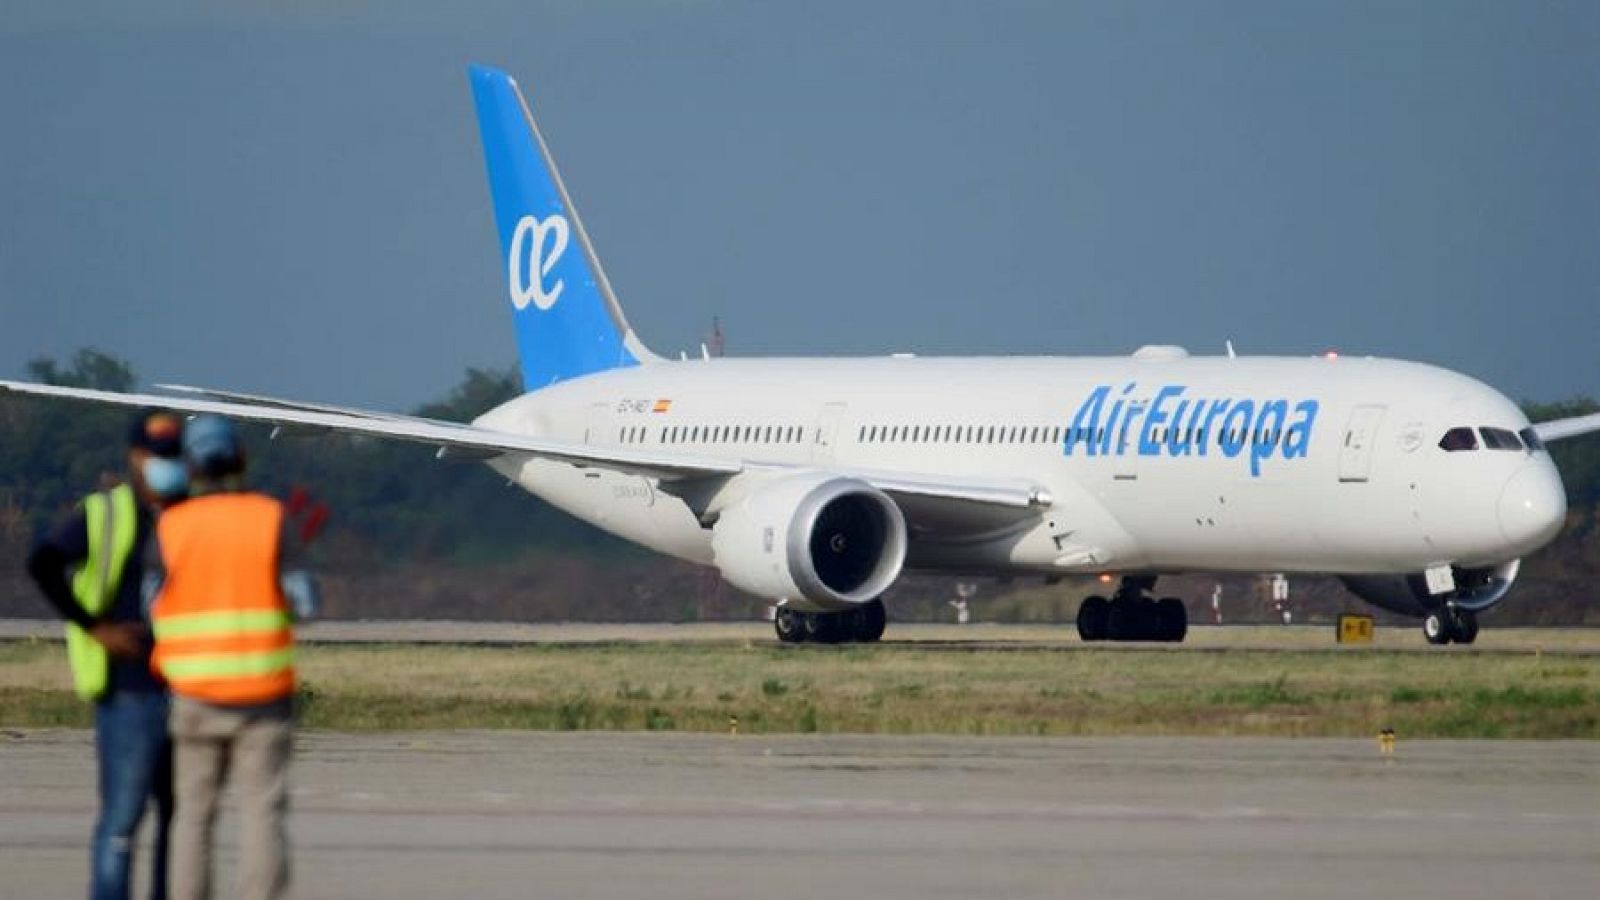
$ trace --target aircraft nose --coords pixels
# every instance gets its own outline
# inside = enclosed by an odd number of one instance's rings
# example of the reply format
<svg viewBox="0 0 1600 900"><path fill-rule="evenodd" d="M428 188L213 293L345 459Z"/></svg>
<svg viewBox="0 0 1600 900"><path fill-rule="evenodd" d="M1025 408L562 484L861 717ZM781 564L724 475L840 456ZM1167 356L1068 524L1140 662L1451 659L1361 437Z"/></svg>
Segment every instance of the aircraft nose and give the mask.
<svg viewBox="0 0 1600 900"><path fill-rule="evenodd" d="M1498 504L1498 518L1502 532L1509 542L1532 549L1545 543L1557 533L1563 524L1567 508L1564 491L1559 475L1553 465L1536 463L1522 466L1507 482Z"/></svg>

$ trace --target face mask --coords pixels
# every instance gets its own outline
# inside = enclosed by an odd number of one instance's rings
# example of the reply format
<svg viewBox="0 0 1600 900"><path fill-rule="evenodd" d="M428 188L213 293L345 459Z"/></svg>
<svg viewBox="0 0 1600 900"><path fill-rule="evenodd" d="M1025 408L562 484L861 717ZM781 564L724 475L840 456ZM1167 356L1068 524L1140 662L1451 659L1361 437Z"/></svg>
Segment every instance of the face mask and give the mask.
<svg viewBox="0 0 1600 900"><path fill-rule="evenodd" d="M142 462L142 474L146 487L155 495L163 499L172 499L185 496L188 486L188 469L182 462L158 457L149 457Z"/></svg>

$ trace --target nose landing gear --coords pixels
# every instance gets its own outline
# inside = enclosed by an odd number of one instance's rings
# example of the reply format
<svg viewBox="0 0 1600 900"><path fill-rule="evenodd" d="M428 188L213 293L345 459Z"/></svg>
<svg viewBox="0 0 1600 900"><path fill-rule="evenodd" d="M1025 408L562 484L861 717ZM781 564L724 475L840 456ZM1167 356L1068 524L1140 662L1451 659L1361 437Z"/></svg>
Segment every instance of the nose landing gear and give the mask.
<svg viewBox="0 0 1600 900"><path fill-rule="evenodd" d="M1182 642L1187 632L1187 613L1182 601L1171 597L1156 600L1148 594L1155 586L1156 576L1125 576L1111 598L1092 596L1084 600L1078 612L1077 627L1081 640Z"/></svg>
<svg viewBox="0 0 1600 900"><path fill-rule="evenodd" d="M1452 606L1447 606L1427 615L1423 624L1423 632L1428 643L1435 645L1444 645L1452 642L1464 644L1472 644L1478 635L1479 628L1475 614L1471 611Z"/></svg>

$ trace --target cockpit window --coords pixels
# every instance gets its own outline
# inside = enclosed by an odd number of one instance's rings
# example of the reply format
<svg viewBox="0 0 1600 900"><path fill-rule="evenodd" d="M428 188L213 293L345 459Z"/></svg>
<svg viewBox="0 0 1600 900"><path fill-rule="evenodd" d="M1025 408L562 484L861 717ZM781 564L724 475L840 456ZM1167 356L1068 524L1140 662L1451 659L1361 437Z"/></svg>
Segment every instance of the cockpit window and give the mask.
<svg viewBox="0 0 1600 900"><path fill-rule="evenodd" d="M1508 450L1519 451L1524 449L1521 441L1514 431L1499 428L1484 427L1480 429L1485 448L1492 450Z"/></svg>
<svg viewBox="0 0 1600 900"><path fill-rule="evenodd" d="M1530 426L1521 430L1519 433L1529 452L1537 452L1544 449L1544 445L1534 428Z"/></svg>
<svg viewBox="0 0 1600 900"><path fill-rule="evenodd" d="M1448 452L1472 451L1477 449L1478 443L1473 429L1466 427L1457 427L1448 430L1439 442L1439 447Z"/></svg>

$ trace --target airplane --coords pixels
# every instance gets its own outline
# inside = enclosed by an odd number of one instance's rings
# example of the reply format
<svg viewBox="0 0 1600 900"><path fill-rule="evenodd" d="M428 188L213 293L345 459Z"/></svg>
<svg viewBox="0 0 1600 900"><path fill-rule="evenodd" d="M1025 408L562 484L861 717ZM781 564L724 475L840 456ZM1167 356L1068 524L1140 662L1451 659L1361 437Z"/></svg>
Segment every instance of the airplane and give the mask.
<svg viewBox="0 0 1600 900"><path fill-rule="evenodd" d="M435 445L440 456L481 460L519 486L584 521L661 553L716 568L727 582L776 604L774 630L784 643L872 641L881 638L888 620L882 598L905 570L1024 576L1117 575L1116 590L1082 600L1075 625L1085 641L1182 641L1188 630L1184 604L1154 595L1159 577L1182 573L1319 573L1337 575L1355 595L1376 606L1419 618L1430 643L1473 642L1479 614L1506 598L1523 557L1551 541L1565 522L1565 490L1544 444L1600 430L1600 413L1531 425L1518 406L1486 384L1444 368L1398 360L1341 356L1198 356L1165 344L1102 357L666 358L652 353L631 328L519 86L505 72L474 64L469 70L526 393L465 424L176 385L166 395L112 392L0 380L0 392L224 415L283 428L362 435Z"/></svg>

